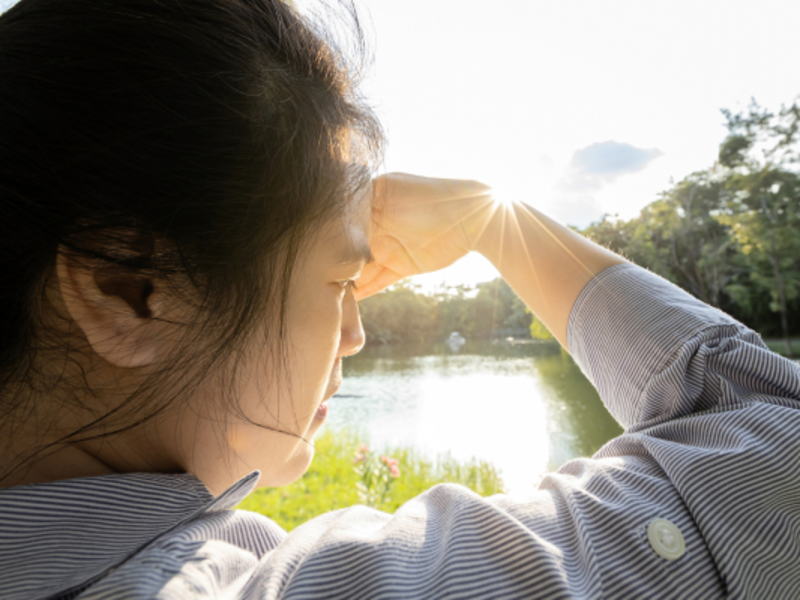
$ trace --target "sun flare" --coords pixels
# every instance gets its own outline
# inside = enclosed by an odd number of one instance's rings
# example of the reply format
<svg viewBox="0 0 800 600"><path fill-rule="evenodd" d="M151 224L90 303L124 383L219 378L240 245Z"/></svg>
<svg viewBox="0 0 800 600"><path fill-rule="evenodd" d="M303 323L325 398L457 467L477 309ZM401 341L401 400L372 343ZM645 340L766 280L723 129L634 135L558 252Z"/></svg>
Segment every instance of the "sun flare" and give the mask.
<svg viewBox="0 0 800 600"><path fill-rule="evenodd" d="M509 207L518 202L522 201L521 195L508 187L501 187L493 186L491 190L493 201L503 207Z"/></svg>

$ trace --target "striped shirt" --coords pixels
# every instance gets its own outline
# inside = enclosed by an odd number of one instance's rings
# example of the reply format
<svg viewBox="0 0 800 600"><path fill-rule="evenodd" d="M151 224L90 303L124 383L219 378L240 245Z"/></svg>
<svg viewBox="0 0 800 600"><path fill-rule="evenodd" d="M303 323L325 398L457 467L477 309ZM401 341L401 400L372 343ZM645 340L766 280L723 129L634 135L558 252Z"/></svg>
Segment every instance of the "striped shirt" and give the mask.
<svg viewBox="0 0 800 600"><path fill-rule="evenodd" d="M574 460L544 478L534 495L481 497L458 485L439 485L401 507L394 516L358 506L317 517L288 534L265 516L231 509L253 488L259 474L250 474L216 499L191 475L130 474L60 481L0 490L0 599L77 598L465 598L800 598L800 367L767 350L756 333L663 280L633 265L617 265L601 273L582 292L571 313L568 335L571 351L625 431L591 458Z"/></svg>

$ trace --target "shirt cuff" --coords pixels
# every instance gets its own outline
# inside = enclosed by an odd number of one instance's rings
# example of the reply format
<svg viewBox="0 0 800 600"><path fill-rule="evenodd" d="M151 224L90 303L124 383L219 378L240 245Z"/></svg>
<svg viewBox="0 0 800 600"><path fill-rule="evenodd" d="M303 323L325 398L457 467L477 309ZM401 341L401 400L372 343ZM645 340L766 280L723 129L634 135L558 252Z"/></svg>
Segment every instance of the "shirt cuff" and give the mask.
<svg viewBox="0 0 800 600"><path fill-rule="evenodd" d="M758 337L730 316L705 304L664 279L636 265L625 263L610 267L599 274L584 288L572 309L567 330L567 339L570 352L585 374L598 390L602 399L615 418L626 428L650 419L680 416L676 410L687 381L674 381L673 388L654 395L648 387L655 377L677 359L691 356L691 345L704 335L715 345L724 337L736 337L745 332L751 337Z"/></svg>

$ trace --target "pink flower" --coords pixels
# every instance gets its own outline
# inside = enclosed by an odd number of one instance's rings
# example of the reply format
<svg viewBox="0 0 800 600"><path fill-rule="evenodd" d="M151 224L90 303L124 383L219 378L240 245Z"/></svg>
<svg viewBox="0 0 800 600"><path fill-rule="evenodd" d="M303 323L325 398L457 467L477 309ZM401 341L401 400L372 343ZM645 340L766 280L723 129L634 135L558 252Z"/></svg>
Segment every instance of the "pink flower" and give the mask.
<svg viewBox="0 0 800 600"><path fill-rule="evenodd" d="M395 464L394 464L390 466L390 477L394 478L398 478L400 476L400 472L399 467Z"/></svg>
<svg viewBox="0 0 800 600"><path fill-rule="evenodd" d="M364 454L369 453L369 450L366 444L363 443L360 445L359 452L364 453Z"/></svg>

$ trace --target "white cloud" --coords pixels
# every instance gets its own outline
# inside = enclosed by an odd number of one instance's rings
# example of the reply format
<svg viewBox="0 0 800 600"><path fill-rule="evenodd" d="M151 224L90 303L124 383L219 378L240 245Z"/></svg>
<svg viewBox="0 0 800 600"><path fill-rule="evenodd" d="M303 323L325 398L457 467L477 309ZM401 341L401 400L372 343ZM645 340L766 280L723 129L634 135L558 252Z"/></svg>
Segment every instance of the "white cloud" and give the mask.
<svg viewBox="0 0 800 600"><path fill-rule="evenodd" d="M664 155L661 150L654 148L648 149L636 147L630 144L611 141L605 141L589 145L574 152L563 174L555 183L552 202L547 211L556 219L582 228L599 219L609 211L600 197L608 190L617 190L628 178L620 182L620 178L643 171L656 159Z"/></svg>
<svg viewBox="0 0 800 600"><path fill-rule="evenodd" d="M629 144L612 141L607 141L593 144L575 152L572 158L568 172L561 182L559 187L566 191L600 190L604 185L613 182L621 176L642 171L654 160L664 154L657 148L647 149L638 148Z"/></svg>

